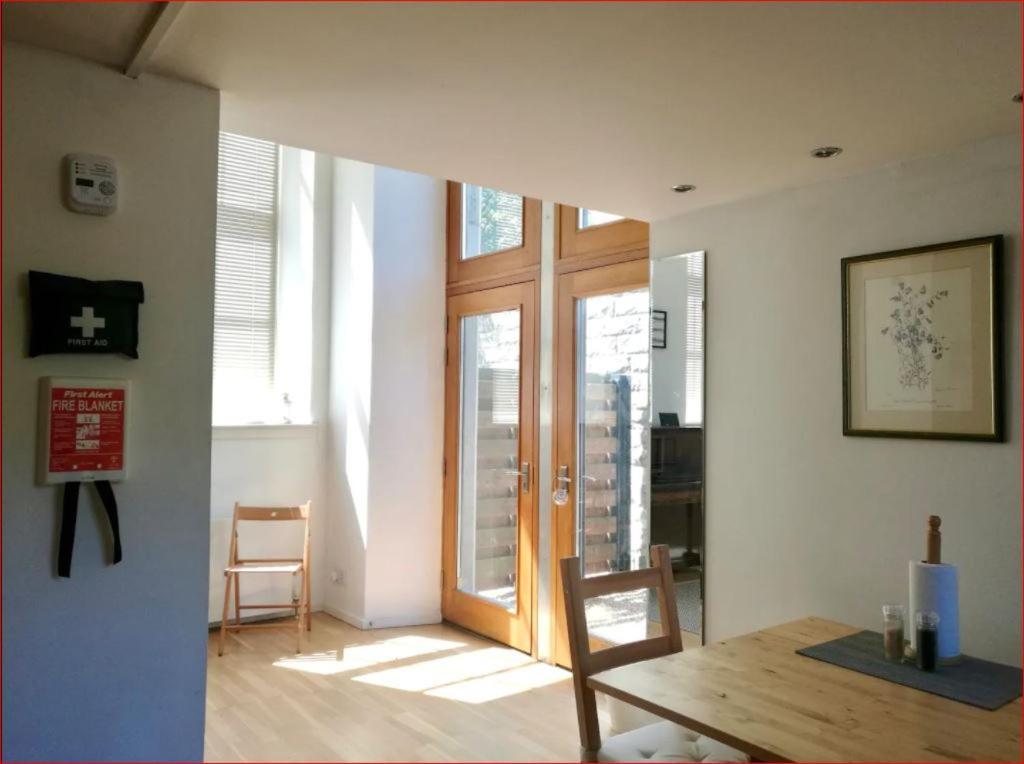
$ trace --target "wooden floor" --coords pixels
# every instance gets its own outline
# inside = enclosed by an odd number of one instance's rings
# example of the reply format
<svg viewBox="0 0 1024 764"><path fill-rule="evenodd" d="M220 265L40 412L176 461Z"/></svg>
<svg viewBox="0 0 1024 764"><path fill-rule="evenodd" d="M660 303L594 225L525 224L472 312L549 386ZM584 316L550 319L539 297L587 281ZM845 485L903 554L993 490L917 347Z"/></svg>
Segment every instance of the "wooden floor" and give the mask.
<svg viewBox="0 0 1024 764"><path fill-rule="evenodd" d="M361 631L323 613L315 614L302 655L295 655L293 630L253 630L229 638L224 657L217 657L215 632L211 634L208 652L207 707L205 754L206 761L438 761L459 760L578 761L578 735L570 673L449 625Z"/></svg>

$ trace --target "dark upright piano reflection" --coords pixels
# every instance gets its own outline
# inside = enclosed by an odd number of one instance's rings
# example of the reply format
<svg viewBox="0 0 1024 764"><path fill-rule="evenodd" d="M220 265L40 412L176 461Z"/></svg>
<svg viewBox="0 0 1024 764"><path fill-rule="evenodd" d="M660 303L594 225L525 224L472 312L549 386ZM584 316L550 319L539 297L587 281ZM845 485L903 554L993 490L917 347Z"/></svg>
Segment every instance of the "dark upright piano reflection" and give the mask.
<svg viewBox="0 0 1024 764"><path fill-rule="evenodd" d="M676 574L677 581L692 572L698 579L702 570L703 544L703 435L701 427L675 427L653 426L651 432L651 544L667 544L671 551L673 570Z"/></svg>

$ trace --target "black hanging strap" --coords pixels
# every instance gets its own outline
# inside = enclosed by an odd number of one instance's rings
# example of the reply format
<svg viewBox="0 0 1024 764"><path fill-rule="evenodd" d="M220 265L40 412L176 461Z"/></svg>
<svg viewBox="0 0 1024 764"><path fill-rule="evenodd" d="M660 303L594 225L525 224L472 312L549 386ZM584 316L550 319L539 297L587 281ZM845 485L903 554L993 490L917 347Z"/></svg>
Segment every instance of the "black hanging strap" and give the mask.
<svg viewBox="0 0 1024 764"><path fill-rule="evenodd" d="M59 546L58 567L58 577L70 578L70 571L78 509L78 502L80 482L69 482L64 484L62 518Z"/></svg>
<svg viewBox="0 0 1024 764"><path fill-rule="evenodd" d="M61 529L59 544L58 567L58 576L69 579L77 519L80 482L67 482L64 486ZM109 481L103 480L94 483L108 518L114 540L113 565L122 561L122 549L120 535L117 503Z"/></svg>
<svg viewBox="0 0 1024 764"><path fill-rule="evenodd" d="M118 506L110 482L105 479L94 483L107 515L113 537L114 547L112 564L118 564L122 559L122 549L119 529Z"/></svg>

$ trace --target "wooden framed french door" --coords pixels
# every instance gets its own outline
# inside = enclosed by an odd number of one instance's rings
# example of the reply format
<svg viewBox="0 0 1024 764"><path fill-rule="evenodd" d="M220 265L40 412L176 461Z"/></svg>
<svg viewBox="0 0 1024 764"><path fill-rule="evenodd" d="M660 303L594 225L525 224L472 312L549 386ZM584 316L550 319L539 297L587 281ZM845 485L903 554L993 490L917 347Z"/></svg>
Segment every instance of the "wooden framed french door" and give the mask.
<svg viewBox="0 0 1024 764"><path fill-rule="evenodd" d="M536 420L537 284L534 280L451 296L447 300L446 333L446 397L442 584L442 608L444 619L528 653L533 650L534 575L536 540Z"/></svg>
<svg viewBox="0 0 1024 764"><path fill-rule="evenodd" d="M570 666L562 591L558 560L579 554L584 576L630 569L642 564L649 542L637 509L643 481L642 431L648 414L649 312L649 261L646 257L557 275L554 356L554 398L552 470L556 486L565 492L554 504L552 544L554 620L553 658L559 665Z"/></svg>

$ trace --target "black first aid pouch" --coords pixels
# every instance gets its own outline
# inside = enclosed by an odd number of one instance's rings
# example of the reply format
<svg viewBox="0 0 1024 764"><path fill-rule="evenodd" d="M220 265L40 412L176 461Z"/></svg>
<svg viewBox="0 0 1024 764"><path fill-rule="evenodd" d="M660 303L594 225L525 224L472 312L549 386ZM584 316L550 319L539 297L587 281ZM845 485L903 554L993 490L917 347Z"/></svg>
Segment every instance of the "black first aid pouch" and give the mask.
<svg viewBox="0 0 1024 764"><path fill-rule="evenodd" d="M144 300L143 283L131 281L96 281L30 270L29 281L31 316L30 356L59 353L120 353L132 358L138 358L138 307Z"/></svg>

